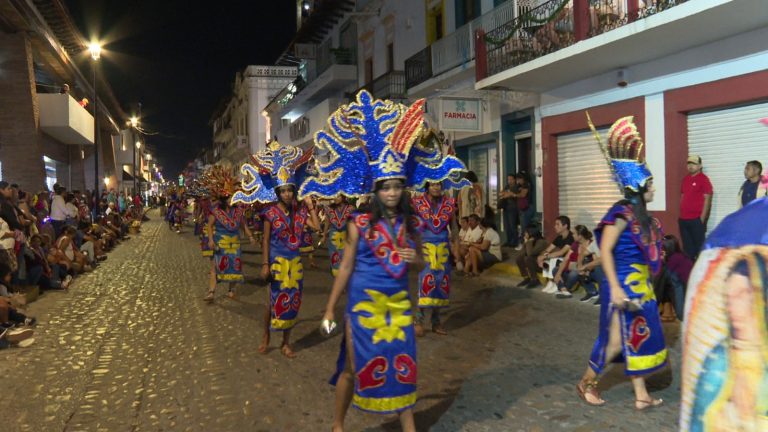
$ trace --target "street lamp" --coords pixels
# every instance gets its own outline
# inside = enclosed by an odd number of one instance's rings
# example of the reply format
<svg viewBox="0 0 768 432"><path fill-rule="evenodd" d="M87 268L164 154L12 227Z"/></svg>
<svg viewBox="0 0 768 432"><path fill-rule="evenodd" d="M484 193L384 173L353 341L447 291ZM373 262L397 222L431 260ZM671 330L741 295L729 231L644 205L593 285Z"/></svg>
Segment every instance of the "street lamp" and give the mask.
<svg viewBox="0 0 768 432"><path fill-rule="evenodd" d="M105 176L103 180L105 185L105 188L108 188L110 180L109 176Z"/></svg>
<svg viewBox="0 0 768 432"><path fill-rule="evenodd" d="M135 145L133 149L133 168L132 172L133 182L133 193L135 193L137 189L136 180L136 157L137 149L140 148L140 143L137 139L135 135L136 128L137 128L139 123L139 119L135 116L130 118L130 123L132 127L133 132L132 137L135 141Z"/></svg>
<svg viewBox="0 0 768 432"><path fill-rule="evenodd" d="M88 47L93 62L92 66L93 78L94 104L94 120L95 130L94 143L95 147L94 160L94 193L97 204L99 199L99 176L98 172L99 158L99 138L98 115L98 101L96 81L96 77L97 63L100 58L101 50L101 45L96 42L91 42Z"/></svg>

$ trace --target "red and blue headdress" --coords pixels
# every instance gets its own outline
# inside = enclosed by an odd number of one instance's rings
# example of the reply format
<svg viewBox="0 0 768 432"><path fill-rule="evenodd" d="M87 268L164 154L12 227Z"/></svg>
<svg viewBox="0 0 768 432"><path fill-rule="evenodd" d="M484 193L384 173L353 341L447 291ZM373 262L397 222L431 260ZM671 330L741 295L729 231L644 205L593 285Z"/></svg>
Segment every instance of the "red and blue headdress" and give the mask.
<svg viewBox="0 0 768 432"><path fill-rule="evenodd" d="M291 185L297 188L306 175L307 163L312 156L312 150L305 152L297 146L283 145L276 141L272 141L266 148L251 156L252 162L243 164L240 171L243 176L242 185L243 190L232 195L231 204L238 203L251 204L256 202L263 203L269 203L279 201L275 191L279 187Z"/></svg>
<svg viewBox="0 0 768 432"><path fill-rule="evenodd" d="M642 149L644 144L635 124L632 116L623 117L615 121L608 131L608 143L604 144L600 135L596 130L587 112L588 123L610 166L622 194L628 189L634 192L638 192L645 187L652 175L645 162L642 153Z"/></svg>
<svg viewBox="0 0 768 432"><path fill-rule="evenodd" d="M330 157L327 162L317 162L318 175L307 179L299 188L299 198L314 196L321 198L332 198L340 195L356 197L373 192L376 182L389 179L402 179L407 187L422 188L426 182L441 182L465 170L463 163L453 156L443 157L439 149L423 147L417 141L421 138L424 127L423 111L425 100L421 98L409 107L392 101L375 99L366 90L357 93L356 100L337 109L329 118L327 131L320 131L315 134L315 144L319 149L328 151Z"/></svg>

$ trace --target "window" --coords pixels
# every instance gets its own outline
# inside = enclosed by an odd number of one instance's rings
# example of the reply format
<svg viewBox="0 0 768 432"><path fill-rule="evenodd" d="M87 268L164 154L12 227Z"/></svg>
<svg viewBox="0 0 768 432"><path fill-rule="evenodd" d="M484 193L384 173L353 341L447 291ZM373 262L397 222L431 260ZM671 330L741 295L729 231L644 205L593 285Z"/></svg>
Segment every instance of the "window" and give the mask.
<svg viewBox="0 0 768 432"><path fill-rule="evenodd" d="M460 27L478 17L481 11L481 0L458 0L455 5L456 9L456 28Z"/></svg>
<svg viewBox="0 0 768 432"><path fill-rule="evenodd" d="M365 60L364 71L364 80L366 84L371 83L373 80L373 59L374 58L370 57Z"/></svg>
<svg viewBox="0 0 768 432"><path fill-rule="evenodd" d="M387 46L387 71L393 71L394 69L394 48L393 43L389 43Z"/></svg>

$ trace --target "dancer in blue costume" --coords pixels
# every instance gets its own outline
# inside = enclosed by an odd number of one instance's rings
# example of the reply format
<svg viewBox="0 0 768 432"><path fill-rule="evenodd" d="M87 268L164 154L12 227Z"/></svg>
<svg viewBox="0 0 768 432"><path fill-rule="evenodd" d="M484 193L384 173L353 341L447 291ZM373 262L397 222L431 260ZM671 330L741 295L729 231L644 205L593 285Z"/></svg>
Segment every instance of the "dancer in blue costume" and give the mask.
<svg viewBox="0 0 768 432"><path fill-rule="evenodd" d="M423 110L425 100L419 100L409 107L389 101L376 100L366 91L360 91L355 101L336 110L328 120L328 131L320 131L315 136L316 146L332 155L327 162L318 164L319 175L308 179L301 185L299 197L315 196L328 199L339 195L358 197L373 193L369 212L355 214L347 226L347 239L342 261L327 304L322 326L326 333L333 325L336 304L345 289L348 296L343 343L332 383L337 385L333 430L341 432L350 403L362 410L381 414L398 413L403 431L415 431L413 408L416 401L417 372L415 339L407 275L408 266L422 266L422 254L419 237L422 225L418 218L412 216L405 187L423 188L427 181L439 182L464 169L462 163L453 157L442 158L438 151L419 146L417 142L424 127Z"/></svg>
<svg viewBox="0 0 768 432"><path fill-rule="evenodd" d="M296 187L306 174L307 163L312 155L312 151L304 152L298 147L282 145L274 140L263 150L252 156L253 164L244 164L240 170L245 177L242 186L245 191L234 194L232 201L246 204L261 203L271 203L262 213L263 229L261 278L270 281L269 308L264 312L264 333L259 352L263 354L267 353L270 340L270 331L283 331L281 353L290 359L296 356L290 345L290 331L296 324L302 299L303 285L303 267L299 251L303 243L306 228L319 230L319 223L314 206L309 198L300 204L296 199Z"/></svg>
<svg viewBox="0 0 768 432"><path fill-rule="evenodd" d="M598 337L594 345L587 369L577 387L579 396L589 405L601 405L605 403L597 389L597 378L611 361L624 362L626 375L632 380L635 396L634 406L638 411L660 406L663 400L651 397L647 390L644 377L666 365L667 353L657 303L651 283L652 275L660 269L660 244L662 237L658 221L648 215L645 204L653 199L655 190L652 177L642 158L643 142L630 116L616 121L609 130L606 147L589 119L589 124L609 161L625 199L614 205L603 218L595 231L600 247L603 267L606 277L600 284L600 313Z"/></svg>
<svg viewBox="0 0 768 432"><path fill-rule="evenodd" d="M326 216L326 225L324 233L329 253L331 274L337 276L343 255L344 248L346 243L347 229L347 223L354 209L352 205L348 204L345 197L338 196L333 199L333 203L324 207L324 212Z"/></svg>
<svg viewBox="0 0 768 432"><path fill-rule="evenodd" d="M207 187L213 197L218 198L218 207L211 210L207 221L208 243L208 248L214 251L211 272L209 290L204 300L210 302L214 300L216 285L220 282L228 283L228 297L235 299L234 287L235 283L244 283L244 277L242 271L241 250L239 234L241 229L244 230L251 243L255 245L255 240L252 233L244 223L242 208L230 205L229 201L234 191L237 182L228 168L220 166L214 166L206 176L208 183Z"/></svg>

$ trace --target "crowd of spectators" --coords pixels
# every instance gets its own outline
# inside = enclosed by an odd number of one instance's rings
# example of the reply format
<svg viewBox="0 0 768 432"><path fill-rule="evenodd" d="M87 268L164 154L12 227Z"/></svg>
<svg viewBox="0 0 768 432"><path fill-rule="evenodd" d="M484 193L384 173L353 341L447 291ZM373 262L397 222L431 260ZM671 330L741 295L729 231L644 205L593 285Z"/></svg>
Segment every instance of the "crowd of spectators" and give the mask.
<svg viewBox="0 0 768 432"><path fill-rule="evenodd" d="M113 191L106 191L98 198L92 192L68 191L57 183L53 187L53 192L45 191L34 193L22 190L16 185L0 180L0 349L11 343L22 343L32 335L35 319L22 314L19 309L29 297L28 292L55 290L67 290L72 282L78 275L92 271L103 261L107 259L106 253L128 238L129 227L143 218L142 202L124 194L120 196Z"/></svg>

